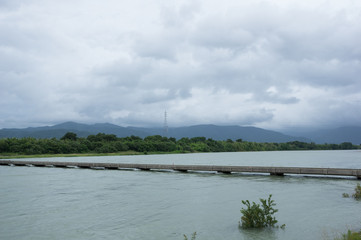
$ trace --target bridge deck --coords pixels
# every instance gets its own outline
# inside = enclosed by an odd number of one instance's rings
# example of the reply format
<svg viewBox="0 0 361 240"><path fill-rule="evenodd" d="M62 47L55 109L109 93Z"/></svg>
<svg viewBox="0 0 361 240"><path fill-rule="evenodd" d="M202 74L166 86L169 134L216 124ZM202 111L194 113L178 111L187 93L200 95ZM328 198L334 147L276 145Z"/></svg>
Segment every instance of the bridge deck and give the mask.
<svg viewBox="0 0 361 240"><path fill-rule="evenodd" d="M228 166L206 165L176 165L154 164L117 163L103 163L81 162L70 162L36 161L1 160L0 161L0 165L15 166L24 166L47 167L58 167L65 168L69 167L88 168L121 169L159 170L172 170L185 172L190 171L214 171L224 173L268 173L272 175L276 175L281 176L285 174L319 175L353 176L361 180L361 169L328 168L315 168L293 167L278 167L256 166Z"/></svg>

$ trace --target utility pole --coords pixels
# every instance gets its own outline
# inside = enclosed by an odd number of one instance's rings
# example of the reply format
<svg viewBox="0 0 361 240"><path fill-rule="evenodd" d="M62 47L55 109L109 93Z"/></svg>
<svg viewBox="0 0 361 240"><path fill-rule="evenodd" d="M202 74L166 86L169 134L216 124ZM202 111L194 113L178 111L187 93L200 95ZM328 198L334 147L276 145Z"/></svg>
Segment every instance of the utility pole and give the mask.
<svg viewBox="0 0 361 240"><path fill-rule="evenodd" d="M168 137L168 129L167 116L167 112L165 109L164 116L164 130L163 128L164 134L163 132L164 137Z"/></svg>

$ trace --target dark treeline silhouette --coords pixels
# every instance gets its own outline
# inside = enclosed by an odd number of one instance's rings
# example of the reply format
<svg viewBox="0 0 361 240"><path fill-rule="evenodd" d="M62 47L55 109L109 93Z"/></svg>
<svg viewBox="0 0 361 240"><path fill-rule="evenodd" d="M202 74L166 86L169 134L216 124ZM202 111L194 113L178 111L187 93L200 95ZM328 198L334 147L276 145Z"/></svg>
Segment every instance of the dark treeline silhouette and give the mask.
<svg viewBox="0 0 361 240"><path fill-rule="evenodd" d="M200 137L175 139L171 137L169 138L158 135L150 136L143 138L134 136L119 138L113 134L107 134L101 133L94 135L90 135L85 138L80 138L74 133L68 132L60 139L12 138L0 139L0 153L4 155L5 153L28 154L59 154L82 153L112 153L128 151L133 151L142 153L155 152L176 152L180 153L201 152L228 152L251 151L271 151L294 150L327 150L360 149L361 147L353 144L349 142L345 142L340 144L319 144L302 142L296 141L284 143L265 143L247 142L240 139L234 141L229 139L225 141L214 140L210 138Z"/></svg>

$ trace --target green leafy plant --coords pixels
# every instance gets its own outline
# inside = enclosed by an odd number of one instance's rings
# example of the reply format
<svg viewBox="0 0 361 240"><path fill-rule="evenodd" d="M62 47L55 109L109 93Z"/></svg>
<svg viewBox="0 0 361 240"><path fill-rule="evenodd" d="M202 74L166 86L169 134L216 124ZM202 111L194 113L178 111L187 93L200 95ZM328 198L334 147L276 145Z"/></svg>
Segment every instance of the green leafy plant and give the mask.
<svg viewBox="0 0 361 240"><path fill-rule="evenodd" d="M191 240L195 240L196 238L197 233L195 231L191 236ZM186 236L184 233L183 237L184 235L184 240L188 240L187 234Z"/></svg>
<svg viewBox="0 0 361 240"><path fill-rule="evenodd" d="M342 236L337 238L334 239L336 240L361 240L361 232L354 232L350 230L347 230L349 231L345 234L342 234Z"/></svg>
<svg viewBox="0 0 361 240"><path fill-rule="evenodd" d="M240 210L243 215L241 218L241 222L239 223L242 228L258 228L271 227L275 227L278 222L274 216L274 214L279 211L273 207L276 205L272 199L272 195L269 195L268 199L260 199L261 205L254 202L251 203L247 200L241 202L247 207ZM281 228L285 228L285 225L282 225Z"/></svg>
<svg viewBox="0 0 361 240"><path fill-rule="evenodd" d="M359 199L357 200L361 199L361 187L360 183L357 183L357 186L355 188L355 193L351 196L354 197L355 199Z"/></svg>
<svg viewBox="0 0 361 240"><path fill-rule="evenodd" d="M349 198L350 197L348 193L344 193L341 195L345 198Z"/></svg>
<svg viewBox="0 0 361 240"><path fill-rule="evenodd" d="M360 183L357 183L356 188L355 186L355 191L352 195L352 197L358 200L361 200L361 187ZM342 196L346 198L350 197L350 195L346 193L343 193Z"/></svg>

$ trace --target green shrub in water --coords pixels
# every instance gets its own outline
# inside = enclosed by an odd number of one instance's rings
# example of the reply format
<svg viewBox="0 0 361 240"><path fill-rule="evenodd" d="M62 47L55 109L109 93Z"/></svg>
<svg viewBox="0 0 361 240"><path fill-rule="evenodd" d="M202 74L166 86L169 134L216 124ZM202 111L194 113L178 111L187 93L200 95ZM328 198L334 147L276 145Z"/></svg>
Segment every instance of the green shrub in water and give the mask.
<svg viewBox="0 0 361 240"><path fill-rule="evenodd" d="M240 226L243 228L258 228L271 227L275 227L278 221L273 215L279 210L274 208L276 205L272 199L272 195L269 195L269 199L260 199L261 204L257 204L254 202L250 203L247 199L246 201L242 200L242 203L247 207L240 210L243 215L241 218ZM280 227L284 228L285 224Z"/></svg>
<svg viewBox="0 0 361 240"><path fill-rule="evenodd" d="M341 195L345 198L349 198L350 197L349 194L345 193L344 193Z"/></svg>
<svg viewBox="0 0 361 240"><path fill-rule="evenodd" d="M352 196L356 199L361 199L361 187L360 183L357 183L357 186L355 188L355 192Z"/></svg>
<svg viewBox="0 0 361 240"><path fill-rule="evenodd" d="M195 240L196 239L196 235L197 235L195 231L191 236L191 240ZM187 234L186 236L184 233L183 237L184 235L184 240L188 240Z"/></svg>
<svg viewBox="0 0 361 240"><path fill-rule="evenodd" d="M361 232L354 232L350 230L347 230L349 231L345 234L341 234L343 235L339 238L335 238L335 240L361 240Z"/></svg>
<svg viewBox="0 0 361 240"><path fill-rule="evenodd" d="M358 200L361 200L361 187L360 183L357 183L357 186L355 187L355 191L352 195L352 197ZM346 193L343 193L342 196L346 198L350 197L350 195Z"/></svg>

